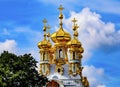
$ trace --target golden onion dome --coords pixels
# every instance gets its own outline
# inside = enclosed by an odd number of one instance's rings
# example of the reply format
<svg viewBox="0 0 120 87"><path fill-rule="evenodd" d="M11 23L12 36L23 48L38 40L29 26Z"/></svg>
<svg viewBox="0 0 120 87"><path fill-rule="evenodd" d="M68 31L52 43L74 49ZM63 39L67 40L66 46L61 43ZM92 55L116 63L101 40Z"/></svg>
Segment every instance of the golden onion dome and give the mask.
<svg viewBox="0 0 120 87"><path fill-rule="evenodd" d="M71 36L68 32L64 31L61 27L57 32L53 33L51 36L52 41L56 43L58 42L62 42L60 41L65 42L63 41L67 42L71 40Z"/></svg>
<svg viewBox="0 0 120 87"><path fill-rule="evenodd" d="M44 39L44 40L38 43L38 47L41 48L50 48L52 45L48 40Z"/></svg>
<svg viewBox="0 0 120 87"><path fill-rule="evenodd" d="M44 37L43 41L42 41L38 43L38 48L41 48L39 49L44 48L50 48L52 45L49 40L50 34L51 33L46 34L46 30L51 28L50 27L49 25L48 27L46 26L47 20L45 18L43 21L44 25L43 29L44 33ZM48 40L46 40L46 35L48 38Z"/></svg>
<svg viewBox="0 0 120 87"><path fill-rule="evenodd" d="M70 46L74 46L81 47L81 44L79 40L75 38L74 39L68 42L67 45Z"/></svg>
<svg viewBox="0 0 120 87"><path fill-rule="evenodd" d="M64 31L62 25L63 25L62 21L63 17L62 10L64 9L61 4L59 8L58 8L60 11L59 17L60 21L59 26L60 24L60 26L59 30L51 35L51 37L52 41L56 43L63 42L67 42L71 40L71 36L68 32Z"/></svg>

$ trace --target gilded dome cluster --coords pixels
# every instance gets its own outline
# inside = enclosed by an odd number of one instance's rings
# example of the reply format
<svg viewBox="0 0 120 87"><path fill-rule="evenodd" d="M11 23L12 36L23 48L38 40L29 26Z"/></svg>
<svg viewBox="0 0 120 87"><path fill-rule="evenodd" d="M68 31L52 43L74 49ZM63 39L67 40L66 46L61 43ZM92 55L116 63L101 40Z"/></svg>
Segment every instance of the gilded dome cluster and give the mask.
<svg viewBox="0 0 120 87"><path fill-rule="evenodd" d="M44 33L44 39L38 43L38 47L41 49L42 48L51 48L52 50L52 44L50 43L50 39L46 39L46 36L48 36L48 38L52 38L51 39L54 43L60 45L58 44L64 43L66 43L64 44L68 47L74 46L72 47L78 47L80 52L83 53L84 51L84 50L81 45L81 43L78 39L78 31L76 30L80 27L76 24L77 20L74 18L72 21L74 25L73 26L74 35L73 33L74 38L71 40L71 36L70 33L69 33L65 31L64 30L62 26L63 25L62 21L63 17L62 10L65 9L61 6L58 8L60 11L59 17L60 21L59 26L60 24L58 31L57 31L50 35L50 33L46 34L46 30L50 28L51 27L47 27L46 25L47 21L45 18L43 21L44 25L43 29Z"/></svg>
<svg viewBox="0 0 120 87"><path fill-rule="evenodd" d="M69 33L65 31L64 30L62 26L63 25L62 21L63 17L62 10L65 9L61 6L58 8L60 11L59 17L60 21L59 26L60 24L58 31L57 31L50 35L50 33L46 34L46 30L51 28L46 26L47 21L45 18L43 21L44 25L43 29L44 33L44 39L38 43L38 47L41 49L42 48L51 48L52 50L52 43L51 45L50 40L51 39L54 43L58 45L62 43L66 43L64 44L68 47L74 46L72 47L78 47L81 54L82 52L83 54L84 50L82 47L81 43L78 39L78 33L77 29L80 27L76 24L77 20L75 18L71 21L74 23L73 28L74 34L73 35L74 37L71 41L71 37L70 33ZM50 39L48 39L45 37L48 36L48 38L50 38Z"/></svg>
<svg viewBox="0 0 120 87"><path fill-rule="evenodd" d="M84 50L81 43L78 39L78 30L79 26L76 24L77 20L75 18L72 20L73 24L73 37L72 39L70 34L64 30L62 25L63 25L62 21L63 17L62 10L64 9L61 5L59 8L60 12L59 17L60 22L59 23L59 27L57 31L51 34L49 34L51 33L46 31L50 29L50 27L48 26L46 26L47 20L45 19L43 20L44 26L43 25L44 36L43 40L38 43L38 48L40 49L39 54L40 52L40 67L39 72L41 75L50 76L48 75L56 73L62 76L63 75L68 74L70 78L72 76L74 76L74 77L79 75L80 76L80 80L78 81L81 81L83 85L82 87L89 87L89 84L86 78L87 77L83 77L82 72L83 67L82 66L81 62L82 58L82 54L84 51ZM51 43L50 38L54 43L54 44ZM54 73L51 72L54 71ZM66 72L68 73L65 73Z"/></svg>

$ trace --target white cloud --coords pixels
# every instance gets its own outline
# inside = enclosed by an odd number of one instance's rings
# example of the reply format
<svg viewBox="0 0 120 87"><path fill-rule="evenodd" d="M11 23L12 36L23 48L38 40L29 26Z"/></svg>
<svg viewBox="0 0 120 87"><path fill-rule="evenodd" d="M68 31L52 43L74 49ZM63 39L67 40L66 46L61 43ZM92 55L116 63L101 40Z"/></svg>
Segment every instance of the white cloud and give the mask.
<svg viewBox="0 0 120 87"><path fill-rule="evenodd" d="M111 47L115 46L120 45L120 30L117 31L115 28L115 24L110 22L105 23L105 22L101 20L101 15L94 12L91 12L89 8L84 8L81 12L77 13L75 12L71 12L71 16L69 18L65 18L63 21L65 26L65 29L71 33L72 34L73 32L71 28L72 28L72 24L71 20L75 17L78 20L77 23L78 24L80 28L78 29L79 35L79 37L78 37L82 44L85 50L83 57L84 57L83 59L84 61L89 58L91 57L93 50L96 50L102 48L102 46ZM106 87L104 82L108 79L105 75L104 69L102 68L97 68L93 66L85 66L83 70L83 75L88 77L88 79L90 83L90 87ZM102 51L104 51L103 49Z"/></svg>
<svg viewBox="0 0 120 87"><path fill-rule="evenodd" d="M4 51L15 52L16 50L16 48L17 44L15 40L7 40L4 42L0 42L0 53L2 53Z"/></svg>
<svg viewBox="0 0 120 87"><path fill-rule="evenodd" d="M98 14L94 12L91 12L89 8L84 8L81 12L77 13L75 12L71 12L71 14L70 18L66 18L64 21L66 28L66 30L71 32L71 33L73 32L71 28L72 28L72 24L71 21L74 17L78 20L77 24L81 27L78 29L79 35L79 39L82 43L85 50L84 55L84 59L85 59L91 56L92 54L91 55L91 50L94 50L104 45L109 46L119 45L120 43L120 33L119 33L120 31L116 31L115 28L115 27L114 23L108 22L109 23L105 23L105 22L101 20L101 16Z"/></svg>
<svg viewBox="0 0 120 87"><path fill-rule="evenodd" d="M8 39L3 42L0 42L0 53L1 53L5 50L16 54L18 55L22 55L26 53L31 53L34 58L38 61L39 61L39 49L37 47L37 43L43 39L43 31L42 33L39 31L37 31L28 27L14 27L16 28L12 29L8 32L8 29L4 28L2 34L7 35L11 35L11 37L15 37L16 38L17 36L17 41L20 43L18 43L14 40L8 40ZM21 39L21 35L22 37L24 36L24 38L22 38L22 41ZM23 42L24 40L24 44ZM21 45L22 43L22 47ZM27 44L29 45L26 45Z"/></svg>
<svg viewBox="0 0 120 87"><path fill-rule="evenodd" d="M27 48L29 47L23 48L21 48L17 46L17 42L14 40L7 40L9 39L5 40L4 42L0 42L0 53L2 53L4 51L8 51L12 53L15 53L17 55L21 55L31 53L29 54L33 54L32 55L35 59L35 60L39 62L40 55L39 57L40 53L39 55L39 49L38 51L35 47ZM39 66L38 62L37 65L38 66ZM37 45L36 44L36 46L37 46Z"/></svg>
<svg viewBox="0 0 120 87"><path fill-rule="evenodd" d="M104 69L102 68L97 68L93 66L84 66L83 73L84 76L87 76L88 80L90 83L90 87L106 87L102 85L105 83L103 83L105 80Z"/></svg>
<svg viewBox="0 0 120 87"><path fill-rule="evenodd" d="M7 51L13 53L17 55L29 54L30 53L35 59L35 60L39 62L40 56L39 51L40 50L36 48L38 47L34 48L36 47L31 47L21 48L17 46L17 42L14 40L7 40L4 42L0 42L0 53L4 52L2 51ZM37 63L38 68L39 67L39 63ZM37 45L36 44L36 46L37 46Z"/></svg>

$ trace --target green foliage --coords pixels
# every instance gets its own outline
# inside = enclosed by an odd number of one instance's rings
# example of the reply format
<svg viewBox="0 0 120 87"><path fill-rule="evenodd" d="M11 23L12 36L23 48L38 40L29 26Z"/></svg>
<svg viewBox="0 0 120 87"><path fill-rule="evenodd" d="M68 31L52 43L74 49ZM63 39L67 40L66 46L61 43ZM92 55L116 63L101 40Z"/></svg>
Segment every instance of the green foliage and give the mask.
<svg viewBox="0 0 120 87"><path fill-rule="evenodd" d="M27 54L20 56L18 56L14 54L10 53L6 51L4 51L0 56L0 87L43 87L46 83L49 80L46 77L40 76L37 70L36 71L37 66L36 65L37 61L35 61L35 59L30 55L32 54Z"/></svg>

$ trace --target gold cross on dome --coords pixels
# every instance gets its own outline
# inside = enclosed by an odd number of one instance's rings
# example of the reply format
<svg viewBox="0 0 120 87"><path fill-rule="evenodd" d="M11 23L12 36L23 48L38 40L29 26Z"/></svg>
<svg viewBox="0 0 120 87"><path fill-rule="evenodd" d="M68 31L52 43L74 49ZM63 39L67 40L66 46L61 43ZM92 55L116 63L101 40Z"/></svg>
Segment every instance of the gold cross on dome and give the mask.
<svg viewBox="0 0 120 87"><path fill-rule="evenodd" d="M63 8L61 4L59 8L58 8L60 11L61 13L64 8Z"/></svg>
<svg viewBox="0 0 120 87"><path fill-rule="evenodd" d="M44 24L43 29L45 35L46 32L47 26L46 28L47 19L46 21L45 17L43 21L42 21Z"/></svg>
<svg viewBox="0 0 120 87"><path fill-rule="evenodd" d="M47 33L48 41L50 41L50 30L51 28L49 24L47 27L48 32L47 30Z"/></svg>
<svg viewBox="0 0 120 87"><path fill-rule="evenodd" d="M78 21L74 18L72 21L74 24Z"/></svg>
<svg viewBox="0 0 120 87"><path fill-rule="evenodd" d="M74 32L75 31L80 27L76 24L77 20L75 18L71 21L74 23L73 28Z"/></svg>

